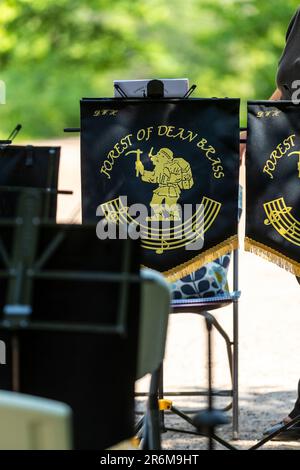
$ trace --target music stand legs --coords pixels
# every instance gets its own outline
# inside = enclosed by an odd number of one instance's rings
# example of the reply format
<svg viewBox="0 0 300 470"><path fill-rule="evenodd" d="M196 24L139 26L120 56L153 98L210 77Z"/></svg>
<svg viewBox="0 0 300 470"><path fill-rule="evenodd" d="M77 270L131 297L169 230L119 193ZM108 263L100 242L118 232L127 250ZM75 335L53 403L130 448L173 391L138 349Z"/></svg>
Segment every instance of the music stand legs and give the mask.
<svg viewBox="0 0 300 470"><path fill-rule="evenodd" d="M11 342L12 352L12 389L15 393L20 391L20 362L19 339L17 334L16 332L12 334Z"/></svg>
<svg viewBox="0 0 300 470"><path fill-rule="evenodd" d="M232 450L238 450L226 441L215 434L214 430L217 425L227 423L227 419L223 415L223 413L213 408L212 370L212 344L211 337L212 323L208 316L206 323L208 336L208 408L192 418L173 406L172 401L163 398L162 385L162 367L152 375L146 415L137 423L136 431L140 433L143 431L144 443L142 448L155 450L160 449L160 433L166 431L177 432L205 437L208 437L208 448L212 451L215 440L226 448ZM196 429L196 431L165 427L164 412L168 410L178 416Z"/></svg>
<svg viewBox="0 0 300 470"><path fill-rule="evenodd" d="M247 450L256 450L261 447L268 442L278 435L283 431L287 430L288 429L294 425L298 423L300 423L300 415L299 415L293 419L287 424L283 426L279 429L275 431L261 440Z"/></svg>

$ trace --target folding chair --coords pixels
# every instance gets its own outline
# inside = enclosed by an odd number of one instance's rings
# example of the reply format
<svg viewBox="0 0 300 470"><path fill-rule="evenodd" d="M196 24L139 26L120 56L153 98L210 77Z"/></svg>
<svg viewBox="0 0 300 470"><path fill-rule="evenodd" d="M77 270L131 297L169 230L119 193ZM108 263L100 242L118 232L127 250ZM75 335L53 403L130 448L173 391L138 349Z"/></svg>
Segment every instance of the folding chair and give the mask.
<svg viewBox="0 0 300 470"><path fill-rule="evenodd" d="M238 302L240 295L238 288L238 250L233 251L233 292L213 297L203 298L196 298L173 300L171 304L171 313L181 314L190 313L203 316L217 331L221 335L225 342L226 346L232 385L231 389L227 390L214 390L214 396L228 397L232 397L232 401L224 410L233 409L233 438L238 439L238 341ZM210 311L222 308L231 304L233 308L233 336L232 340ZM159 397L162 401L165 396L208 396L208 391L179 391L181 392L164 391L163 380L163 368L161 371L161 378L159 386ZM172 402L169 402L167 409L169 409L191 424L191 419L184 413L173 406ZM165 424L164 410L162 408L161 413L161 425L164 430L187 432L182 430L166 427Z"/></svg>
<svg viewBox="0 0 300 470"><path fill-rule="evenodd" d="M238 384L238 316L239 309L238 302L240 295L238 278L239 270L239 256L238 249L233 251L233 291L212 297L191 298L185 299L173 300L171 304L171 313L191 313L203 316L207 322L213 326L225 341L232 386L230 390L214 390L214 396L219 396L224 397L228 396L232 398L232 402L223 409L225 411L232 409L233 415L232 425L233 439L238 439L239 425ZM214 316L209 311L225 307L231 304L233 308L233 331L232 340ZM164 391L163 370L163 365L160 372L159 399L163 401L164 396L207 396L209 391L182 391L180 392ZM186 414L176 409L170 401L165 409L170 409L192 425L192 421ZM238 222L242 214L242 198L243 190L240 185L238 204ZM174 430L165 426L164 413L164 409L161 409L161 428L167 430ZM231 447L224 441L220 441L224 446Z"/></svg>

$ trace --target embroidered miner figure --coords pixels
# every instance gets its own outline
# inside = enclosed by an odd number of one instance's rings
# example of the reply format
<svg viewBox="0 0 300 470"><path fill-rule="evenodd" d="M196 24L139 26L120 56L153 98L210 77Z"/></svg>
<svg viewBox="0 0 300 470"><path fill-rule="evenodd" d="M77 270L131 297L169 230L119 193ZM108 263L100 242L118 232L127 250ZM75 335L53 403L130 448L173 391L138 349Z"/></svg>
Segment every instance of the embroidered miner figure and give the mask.
<svg viewBox="0 0 300 470"><path fill-rule="evenodd" d="M194 183L190 164L182 158L174 158L173 152L168 148L161 148L156 155L152 153L153 148L151 148L149 156L154 166L152 171L145 170L142 162L137 158L135 166L137 176L141 175L142 181L149 183L158 184L157 188L153 190L153 195L150 204L154 214L146 219L158 221L163 220L180 220L181 218L177 203L181 194L181 190L186 190L191 189Z"/></svg>
<svg viewBox="0 0 300 470"><path fill-rule="evenodd" d="M298 167L298 178L300 178L300 151L294 151L288 154L290 155L288 156L295 155L298 157L297 169Z"/></svg>

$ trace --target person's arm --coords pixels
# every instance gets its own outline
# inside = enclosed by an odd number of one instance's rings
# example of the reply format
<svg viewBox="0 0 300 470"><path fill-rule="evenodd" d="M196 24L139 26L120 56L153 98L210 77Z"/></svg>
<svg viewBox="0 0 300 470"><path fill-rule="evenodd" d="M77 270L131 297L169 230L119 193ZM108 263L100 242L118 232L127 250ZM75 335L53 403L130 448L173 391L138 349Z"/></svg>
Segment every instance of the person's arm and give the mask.
<svg viewBox="0 0 300 470"><path fill-rule="evenodd" d="M282 95L281 91L277 88L274 92L269 99L270 100L277 101L275 100L280 100L282 96Z"/></svg>
<svg viewBox="0 0 300 470"><path fill-rule="evenodd" d="M280 100L282 96L282 95L281 91L277 88L273 93L269 99L269 100L274 101ZM242 164L242 161L244 157L246 148L246 143L241 143L240 146L240 164ZM247 137L247 131L242 131L240 134L240 139L246 139Z"/></svg>

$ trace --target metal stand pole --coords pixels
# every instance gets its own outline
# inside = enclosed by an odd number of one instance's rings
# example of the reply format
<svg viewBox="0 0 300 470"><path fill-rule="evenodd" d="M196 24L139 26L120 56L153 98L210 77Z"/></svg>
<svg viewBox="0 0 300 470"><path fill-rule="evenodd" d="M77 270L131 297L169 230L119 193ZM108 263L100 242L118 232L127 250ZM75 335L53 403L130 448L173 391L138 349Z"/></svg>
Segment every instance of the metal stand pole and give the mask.
<svg viewBox="0 0 300 470"><path fill-rule="evenodd" d="M199 412L190 422L198 429L198 433L208 437L208 450L214 450L214 440L215 440L231 450L235 450L235 448L222 439L215 435L215 428L219 425L228 424L228 419L222 411L213 408L213 388L212 357L212 327L213 325L209 317L205 317L207 330L208 360L208 406L206 410Z"/></svg>
<svg viewBox="0 0 300 470"><path fill-rule="evenodd" d="M213 409L213 405L212 382L212 325L210 321L206 320L207 329L208 335L208 410L210 414L212 413ZM214 448L213 437L214 433L214 429L213 425L212 425L208 427L208 450L213 450Z"/></svg>
<svg viewBox="0 0 300 470"><path fill-rule="evenodd" d="M19 342L18 335L19 334L15 333L12 336L11 340L12 354L12 388L14 392L19 392L20 390L20 363L19 346Z"/></svg>
<svg viewBox="0 0 300 470"><path fill-rule="evenodd" d="M238 371L239 355L239 307L238 300L234 300L233 305L233 439L238 439L239 427L239 390L238 377L239 369ZM238 283L238 266L239 268L238 250L234 250L234 291L238 291L239 288Z"/></svg>
<svg viewBox="0 0 300 470"><path fill-rule="evenodd" d="M49 164L47 178L47 188L51 188L52 190L54 178L55 163L56 153L55 149L50 149L49 152ZM45 196L45 199L43 211L43 216L45 219L49 218L51 203L53 196L49 191Z"/></svg>
<svg viewBox="0 0 300 470"><path fill-rule="evenodd" d="M164 389L163 370L163 362L160 367L159 374L159 379L158 394L158 398L159 400L164 399ZM161 432L165 432L165 417L164 410L160 410L159 412L160 420L160 424Z"/></svg>

